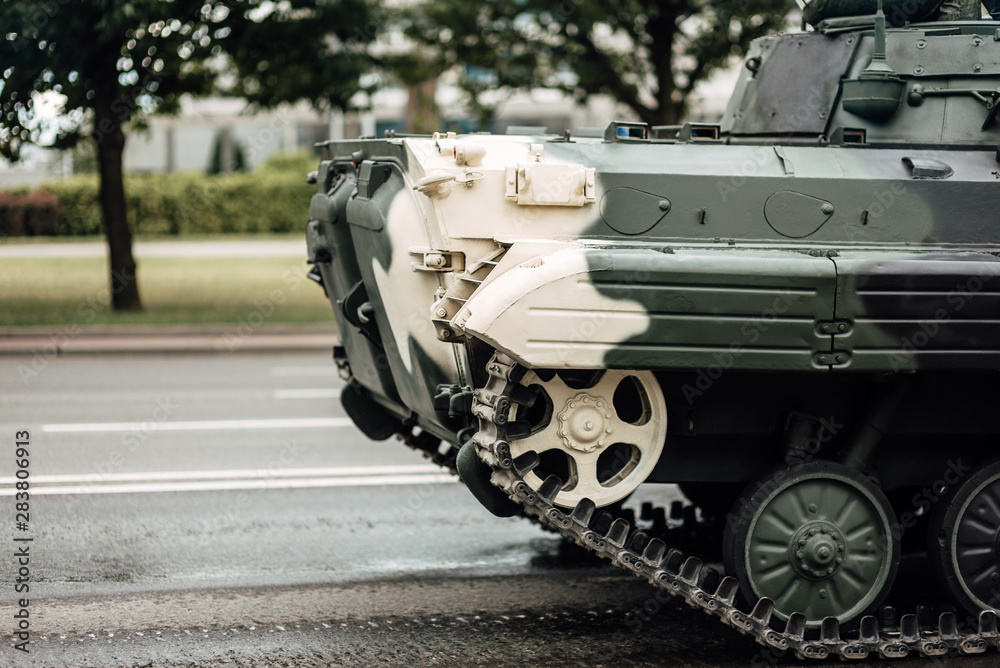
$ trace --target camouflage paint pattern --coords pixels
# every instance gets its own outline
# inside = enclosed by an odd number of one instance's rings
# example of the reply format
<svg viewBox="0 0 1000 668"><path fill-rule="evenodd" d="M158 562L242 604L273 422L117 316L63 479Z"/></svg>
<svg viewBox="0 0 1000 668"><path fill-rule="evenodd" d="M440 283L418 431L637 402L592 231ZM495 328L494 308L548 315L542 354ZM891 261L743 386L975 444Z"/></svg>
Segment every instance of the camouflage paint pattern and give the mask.
<svg viewBox="0 0 1000 668"><path fill-rule="evenodd" d="M434 408L437 385L476 386L483 349L502 351L528 367L542 369L645 369L658 373L672 414L670 439L710 444L738 459L732 441L780 456L772 441L782 414L800 409L824 416L835 410L847 433L865 411L858 403L887 374L922 371L946 374L920 385L911 405L891 429L907 438L886 445L883 466L890 469L894 448L966 429L928 417L928 406L968 420L970 448L1000 430L996 419L977 419L1000 363L1000 245L994 221L1000 204L996 150L1000 125L987 122L989 92L1000 88L1000 47L993 22L917 25L888 31L887 61L907 88L897 111L888 121L871 121L846 111L840 103L840 80L859 76L871 60L874 40L871 26L765 38L756 42L717 135L681 140L668 129L606 140L584 138L453 135L328 142L311 211L310 251L327 285L353 375L374 399L404 420L454 442L469 418ZM666 452L653 480L744 480L774 459L757 456L755 465L712 469L679 446ZM364 335L342 303L360 281L377 330ZM916 463L912 475L883 474L900 487L926 475Z"/></svg>

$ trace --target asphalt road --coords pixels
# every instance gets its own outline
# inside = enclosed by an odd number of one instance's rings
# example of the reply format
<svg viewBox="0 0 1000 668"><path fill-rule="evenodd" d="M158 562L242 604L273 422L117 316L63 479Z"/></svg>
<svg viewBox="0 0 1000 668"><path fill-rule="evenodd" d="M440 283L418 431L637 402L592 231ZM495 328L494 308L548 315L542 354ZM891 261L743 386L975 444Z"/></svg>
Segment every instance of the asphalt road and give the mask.
<svg viewBox="0 0 1000 668"><path fill-rule="evenodd" d="M64 355L36 370L30 356L0 358L0 539L5 547L0 562L0 666L636 666L708 666L799 665L793 660L777 658L705 616L657 596L645 583L585 558L558 539L519 519L497 520L480 508L464 488L397 442L371 443L347 424L335 396L340 385L326 352L283 354ZM14 489L16 431L29 431L30 517L23 532L16 528ZM29 653L14 650L21 596L28 597ZM19 594L14 551L29 548L29 594ZM959 662L968 668L998 665L994 655ZM892 665L931 665L918 659Z"/></svg>

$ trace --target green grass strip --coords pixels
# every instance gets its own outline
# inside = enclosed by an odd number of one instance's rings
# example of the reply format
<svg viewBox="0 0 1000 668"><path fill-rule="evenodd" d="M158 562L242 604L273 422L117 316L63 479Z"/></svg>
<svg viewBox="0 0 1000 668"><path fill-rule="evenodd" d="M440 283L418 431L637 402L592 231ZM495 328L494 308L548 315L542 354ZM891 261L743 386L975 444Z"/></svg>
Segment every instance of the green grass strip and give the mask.
<svg viewBox="0 0 1000 668"><path fill-rule="evenodd" d="M102 258L73 257L69 258L4 258L0 263L0 326L184 324L238 324L249 319L267 324L310 323L334 323L331 308L320 287L305 277L309 267L301 257L228 257L214 258L152 257L138 260L138 281L144 312L117 314L110 307L107 262Z"/></svg>

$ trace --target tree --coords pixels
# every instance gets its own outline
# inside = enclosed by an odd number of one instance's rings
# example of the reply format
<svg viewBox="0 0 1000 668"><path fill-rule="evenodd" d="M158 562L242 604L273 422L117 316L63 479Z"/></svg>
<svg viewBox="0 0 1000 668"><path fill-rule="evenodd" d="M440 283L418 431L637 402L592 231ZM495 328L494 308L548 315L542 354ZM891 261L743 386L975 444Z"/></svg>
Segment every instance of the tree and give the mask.
<svg viewBox="0 0 1000 668"><path fill-rule="evenodd" d="M231 128L224 128L216 133L209 163L205 174L212 175L241 171L246 171L246 161L244 152L240 143L233 140Z"/></svg>
<svg viewBox="0 0 1000 668"><path fill-rule="evenodd" d="M222 79L230 81L230 88L262 107L307 98L318 106L343 106L358 87L358 79L365 65L362 46L374 35L355 31L352 26L367 25L369 15L364 0L244 0L94 0L80 4L65 0L4 0L0 5L0 68L0 153L14 161L25 143L68 149L88 134L95 144L100 182L100 196L110 254L112 304L116 310L140 310L141 306L126 210L122 161L127 131L140 124L149 113L177 111L181 96L206 94ZM56 119L39 113L41 96L55 96L63 111Z"/></svg>
<svg viewBox="0 0 1000 668"><path fill-rule="evenodd" d="M630 108L643 121L653 125L674 125L684 117L691 94L700 83L734 56L742 55L751 40L781 28L795 3L790 0L728 0L710 3L703 0L564 0L560 4L542 0L481 0L473 4L460 0L425 0L414 7L404 20L404 32L419 43L436 46L441 69L460 66L460 84L467 92L482 121L488 121L495 110L483 101L483 92L541 86L562 89L581 101L596 93L608 94Z"/></svg>

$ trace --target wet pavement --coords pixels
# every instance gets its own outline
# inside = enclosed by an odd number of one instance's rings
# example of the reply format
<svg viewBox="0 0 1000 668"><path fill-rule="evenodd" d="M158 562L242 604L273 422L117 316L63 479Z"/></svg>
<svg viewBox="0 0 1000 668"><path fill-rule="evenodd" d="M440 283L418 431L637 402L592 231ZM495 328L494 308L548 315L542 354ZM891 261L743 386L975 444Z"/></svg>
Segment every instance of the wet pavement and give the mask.
<svg viewBox="0 0 1000 668"><path fill-rule="evenodd" d="M496 519L477 505L465 488L395 441L373 444L348 425L335 397L340 387L325 350L293 353L62 356L51 360L34 376L16 372L31 357L0 358L0 412L9 447L15 430L30 431L32 495L30 529L19 534L8 521L0 533L8 554L15 537L30 537L29 653L14 650L15 571L12 557L0 564L0 666L147 666L151 667L280 666L739 666L802 665L793 659L776 656L704 614L664 597L644 582L581 554L575 547L521 519ZM0 458L0 515L13 519L13 457ZM953 661L957 667L982 668L999 664L997 653ZM657 486L643 495L669 503L673 487ZM918 659L890 663L900 667L941 665Z"/></svg>

